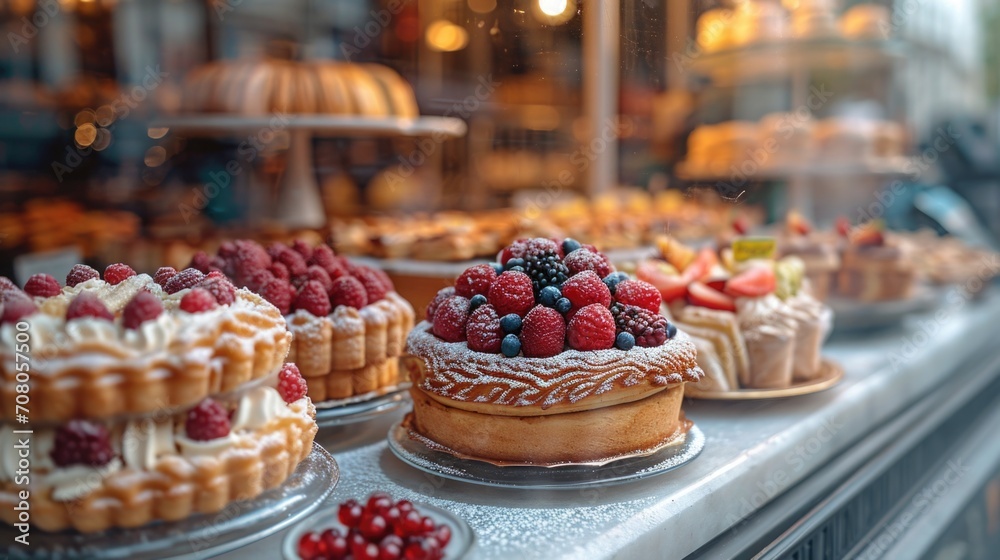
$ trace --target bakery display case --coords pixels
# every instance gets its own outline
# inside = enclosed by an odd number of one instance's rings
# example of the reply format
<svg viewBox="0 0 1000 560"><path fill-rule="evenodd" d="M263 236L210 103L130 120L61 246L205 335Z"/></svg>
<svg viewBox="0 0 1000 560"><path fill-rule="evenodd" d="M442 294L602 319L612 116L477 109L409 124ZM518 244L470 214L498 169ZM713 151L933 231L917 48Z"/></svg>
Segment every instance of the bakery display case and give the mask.
<svg viewBox="0 0 1000 560"><path fill-rule="evenodd" d="M0 0L0 21L8 47L0 51L0 555L6 558L381 560L548 558L993 558L1000 530L999 447L995 442L1000 366L993 326L1000 307L1000 196L996 6L980 2L865 0L197 0Z"/></svg>

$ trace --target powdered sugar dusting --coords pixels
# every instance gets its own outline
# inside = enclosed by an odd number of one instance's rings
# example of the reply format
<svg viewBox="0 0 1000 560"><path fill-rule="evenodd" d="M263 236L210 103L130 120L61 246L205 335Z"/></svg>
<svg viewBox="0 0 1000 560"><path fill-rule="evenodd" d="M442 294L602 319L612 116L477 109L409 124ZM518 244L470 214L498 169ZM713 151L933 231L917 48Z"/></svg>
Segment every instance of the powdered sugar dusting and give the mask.
<svg viewBox="0 0 1000 560"><path fill-rule="evenodd" d="M628 351L614 349L595 351L568 350L549 358L507 357L470 350L465 343L448 343L434 336L427 322L422 322L410 333L407 351L426 360L428 372L419 387L423 390L459 401L517 406L540 406L544 410L560 402L576 403L587 397L604 394L616 387L633 387L645 383L659 387L686 382L697 382L704 374L696 364L694 344L682 333L658 347L646 348L636 347Z"/></svg>

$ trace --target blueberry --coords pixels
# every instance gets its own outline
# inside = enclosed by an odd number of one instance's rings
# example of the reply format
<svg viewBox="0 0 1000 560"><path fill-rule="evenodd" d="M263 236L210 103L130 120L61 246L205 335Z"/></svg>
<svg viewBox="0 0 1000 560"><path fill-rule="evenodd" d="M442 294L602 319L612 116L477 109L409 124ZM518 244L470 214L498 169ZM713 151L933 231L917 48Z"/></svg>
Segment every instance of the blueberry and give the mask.
<svg viewBox="0 0 1000 560"><path fill-rule="evenodd" d="M471 312L475 310L481 306L487 303L487 297L481 294L477 294L471 298L470 303L469 311Z"/></svg>
<svg viewBox="0 0 1000 560"><path fill-rule="evenodd" d="M602 280L608 288L612 295L614 295L616 291L617 284L623 280L618 276L621 273L611 273Z"/></svg>
<svg viewBox="0 0 1000 560"><path fill-rule="evenodd" d="M545 286L539 293L539 303L547 307L555 307L558 300L562 297L560 289L554 286Z"/></svg>
<svg viewBox="0 0 1000 560"><path fill-rule="evenodd" d="M581 248L582 246L579 242L571 238L566 238L562 244L563 252L567 255L576 250Z"/></svg>
<svg viewBox="0 0 1000 560"><path fill-rule="evenodd" d="M635 344L635 338L631 333L627 332L620 332L616 337L616 341L615 343L616 347L622 350L629 350L633 348Z"/></svg>
<svg viewBox="0 0 1000 560"><path fill-rule="evenodd" d="M489 264L491 265L497 275L501 274L504 270L504 266L497 262L493 262Z"/></svg>
<svg viewBox="0 0 1000 560"><path fill-rule="evenodd" d="M501 352L507 357L515 357L520 353L521 347L521 342L515 334L507 334L502 341L501 348Z"/></svg>
<svg viewBox="0 0 1000 560"><path fill-rule="evenodd" d="M513 258L508 260L504 267L508 270L512 270L515 267L520 267L523 272L526 263L524 259L520 258Z"/></svg>
<svg viewBox="0 0 1000 560"><path fill-rule="evenodd" d="M525 272L525 271L524 267L520 266L512 266L514 267L510 267L506 270L513 272Z"/></svg>
<svg viewBox="0 0 1000 560"><path fill-rule="evenodd" d="M571 301L567 298L563 297L563 298L558 299L554 306L557 311L563 314L569 312L572 307Z"/></svg>
<svg viewBox="0 0 1000 560"><path fill-rule="evenodd" d="M507 334L520 332L522 322L521 317L514 313L511 313L501 318L500 323L502 331Z"/></svg>
<svg viewBox="0 0 1000 560"><path fill-rule="evenodd" d="M668 322L666 330L667 338L671 339L675 337L677 333L677 327L673 324Z"/></svg>

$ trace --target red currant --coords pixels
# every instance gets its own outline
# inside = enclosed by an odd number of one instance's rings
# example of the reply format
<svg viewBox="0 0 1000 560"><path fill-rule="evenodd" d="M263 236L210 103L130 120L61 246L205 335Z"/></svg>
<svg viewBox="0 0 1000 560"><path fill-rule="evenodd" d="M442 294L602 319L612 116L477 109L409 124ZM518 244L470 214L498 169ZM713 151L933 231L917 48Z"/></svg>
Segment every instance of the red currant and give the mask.
<svg viewBox="0 0 1000 560"><path fill-rule="evenodd" d="M327 558L331 560L342 560L346 557L348 550L348 545L346 540L337 529L333 528L324 531L321 535L321 541L324 546Z"/></svg>
<svg viewBox="0 0 1000 560"><path fill-rule="evenodd" d="M401 500L396 502L395 506L399 511L403 515L414 509L413 505L410 501L406 500Z"/></svg>
<svg viewBox="0 0 1000 560"><path fill-rule="evenodd" d="M370 496L366 506L366 511L373 513L381 513L393 505L391 497L384 493L376 492Z"/></svg>
<svg viewBox="0 0 1000 560"><path fill-rule="evenodd" d="M423 540L422 544L425 552L429 560L441 560L443 557L443 546L433 537L428 537Z"/></svg>
<svg viewBox="0 0 1000 560"><path fill-rule="evenodd" d="M451 537L451 530L449 526L442 524L437 529L433 536L438 540L442 547L446 547L450 541Z"/></svg>
<svg viewBox="0 0 1000 560"><path fill-rule="evenodd" d="M388 525L385 519L381 515L366 513L363 518L359 527L362 534L370 540L377 541L386 535L388 530Z"/></svg>
<svg viewBox="0 0 1000 560"><path fill-rule="evenodd" d="M350 549L353 551L355 547L366 544L368 541L360 532L358 529L351 529L348 534L346 539Z"/></svg>
<svg viewBox="0 0 1000 560"><path fill-rule="evenodd" d="M396 525L394 533L400 536L403 537L418 535L422 528L422 519L419 513L415 511L410 511L405 515L400 523Z"/></svg>
<svg viewBox="0 0 1000 560"><path fill-rule="evenodd" d="M319 535L308 531L307 533L303 534L298 543L298 553L302 560L318 560L321 556L321 540Z"/></svg>
<svg viewBox="0 0 1000 560"><path fill-rule="evenodd" d="M379 548L376 544L367 542L363 544L359 544L356 546L352 545L352 549L351 549L354 560L379 560L380 553Z"/></svg>
<svg viewBox="0 0 1000 560"><path fill-rule="evenodd" d="M433 519L426 516L421 519L421 533L424 535L429 535L433 533L436 529L436 525Z"/></svg>
<svg viewBox="0 0 1000 560"><path fill-rule="evenodd" d="M420 541L412 541L405 547L404 556L405 560L430 560Z"/></svg>
<svg viewBox="0 0 1000 560"><path fill-rule="evenodd" d="M390 530L400 521L401 517L401 513L397 507L393 506L386 510L382 515L385 519L390 529Z"/></svg>
<svg viewBox="0 0 1000 560"><path fill-rule="evenodd" d="M354 528L358 526L361 520L363 513L362 507L355 500L349 500L341 504L338 510L338 520L344 525L349 528Z"/></svg>
<svg viewBox="0 0 1000 560"><path fill-rule="evenodd" d="M379 560L400 560L402 557L402 546L394 542L386 543L384 540L379 546Z"/></svg>

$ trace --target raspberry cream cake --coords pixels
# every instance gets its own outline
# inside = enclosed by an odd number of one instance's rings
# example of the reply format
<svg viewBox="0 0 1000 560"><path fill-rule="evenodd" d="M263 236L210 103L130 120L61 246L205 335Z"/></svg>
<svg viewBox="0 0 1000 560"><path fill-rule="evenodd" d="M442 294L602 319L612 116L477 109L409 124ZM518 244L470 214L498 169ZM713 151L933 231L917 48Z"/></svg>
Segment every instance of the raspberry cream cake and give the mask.
<svg viewBox="0 0 1000 560"><path fill-rule="evenodd" d="M302 240L288 246L277 242L266 249L252 241L236 241L221 245L217 256L210 258L203 253L195 254L191 266L206 272L221 271L236 283L256 292L276 306L285 317L293 338L287 361L296 363L307 381L309 396L315 402L343 399L376 393L399 384L400 378L398 357L403 353L405 340L414 323L414 312L410 304L395 292L390 279L380 270L357 264L337 255L326 245L311 246Z"/></svg>
<svg viewBox="0 0 1000 560"><path fill-rule="evenodd" d="M501 463L549 465L601 461L656 448L673 441L688 428L680 410L685 383L698 381L703 375L697 364L694 345L659 313L661 297L654 287L615 272L604 255L569 238L560 243L546 238L517 241L499 253L498 262L470 267L457 280L454 287L443 288L427 308L426 317L408 336L408 352L422 359L409 362L414 408L407 420L412 435L456 455Z"/></svg>
<svg viewBox="0 0 1000 560"><path fill-rule="evenodd" d="M276 307L247 290L236 290L220 273L205 275L193 269L170 274L161 270L155 279L122 265L111 265L102 278L96 271L80 264L71 271L65 288L49 275L30 277L23 292L0 277L3 306L0 329L5 402L14 402L16 325L22 321L30 324L32 445L31 522L42 530L91 532L140 526L220 510L232 501L251 498L283 482L310 451L317 428L304 380L293 365L283 363L291 338ZM0 520L17 523L13 507L22 488L15 484L18 467L14 453L4 453L0 459ZM3 409L0 446L13 447L14 410Z"/></svg>

